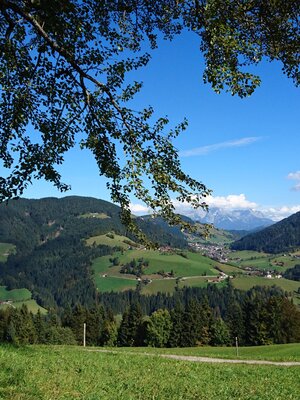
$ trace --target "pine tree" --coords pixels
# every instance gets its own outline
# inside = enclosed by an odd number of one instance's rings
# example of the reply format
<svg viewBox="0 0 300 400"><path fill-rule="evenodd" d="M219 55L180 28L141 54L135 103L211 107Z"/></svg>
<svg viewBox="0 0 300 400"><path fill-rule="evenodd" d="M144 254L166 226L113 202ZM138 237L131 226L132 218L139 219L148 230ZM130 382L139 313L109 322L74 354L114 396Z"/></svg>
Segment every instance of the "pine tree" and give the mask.
<svg viewBox="0 0 300 400"><path fill-rule="evenodd" d="M174 308L172 309L170 314L172 323L172 329L169 340L169 346L172 347L182 347L183 345L184 327L185 318L184 320L185 314L184 309L181 302L177 302Z"/></svg>

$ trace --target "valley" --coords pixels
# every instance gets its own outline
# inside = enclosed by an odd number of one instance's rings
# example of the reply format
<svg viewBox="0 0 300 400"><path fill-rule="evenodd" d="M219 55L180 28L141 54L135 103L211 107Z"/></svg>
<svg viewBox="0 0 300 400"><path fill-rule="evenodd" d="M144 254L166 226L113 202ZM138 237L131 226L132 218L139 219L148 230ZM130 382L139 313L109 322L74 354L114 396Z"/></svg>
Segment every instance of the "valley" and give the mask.
<svg viewBox="0 0 300 400"><path fill-rule="evenodd" d="M35 313L41 305L42 310L58 305L63 308L66 304L76 304L77 298L85 304L93 304L96 295L95 291L99 293L121 293L128 290L138 291L142 295L154 295L158 293L174 294L178 290L188 287L193 288L202 288L212 285L219 287L230 284L235 288L242 290L248 290L257 285L271 287L276 285L294 299L295 303L300 303L299 282L284 278L285 271L300 263L300 254L295 248L276 254L264 251L233 249L247 239L247 232L229 231L191 221L196 227L195 233L181 232L175 227L170 227L161 219L154 219L144 216L135 220L152 241L160 243L158 249L154 250L147 249L132 236L128 234L119 219L119 208L110 203L90 198L67 197L61 199L21 200L0 206L0 217L3 222L0 234L0 261L3 265L0 269L0 283L3 287L1 301L9 305L11 289L20 290L27 288L31 294L29 298L19 300L16 306L26 303ZM256 234L264 238L263 231L250 234L251 239ZM298 233L293 230L291 236L295 242ZM277 232L276 224L267 229ZM290 226L288 218L284 225Z"/></svg>
<svg viewBox="0 0 300 400"><path fill-rule="evenodd" d="M92 264L96 286L99 292L118 292L137 288L141 294L149 295L160 292L171 293L184 287L205 287L209 284L220 286L228 284L228 279L234 287L241 290L248 290L255 286L264 286L271 287L275 285L279 287L293 298L296 303L300 303L299 282L284 278L282 274L288 269L300 263L300 253L275 254L253 251L234 251L229 248L230 242L226 233L227 243L224 242L224 231L214 229L212 239L207 245L203 240L197 241L197 237L188 234L188 242L191 250L181 250L163 247L158 250L149 250L135 243L130 242L128 238L119 236L112 233L88 239L86 243L109 244L112 248L121 247L122 251L116 251L111 255L100 257L94 260ZM139 260L144 260L148 263L139 274L120 273L123 265ZM113 260L117 260L117 265L113 265Z"/></svg>

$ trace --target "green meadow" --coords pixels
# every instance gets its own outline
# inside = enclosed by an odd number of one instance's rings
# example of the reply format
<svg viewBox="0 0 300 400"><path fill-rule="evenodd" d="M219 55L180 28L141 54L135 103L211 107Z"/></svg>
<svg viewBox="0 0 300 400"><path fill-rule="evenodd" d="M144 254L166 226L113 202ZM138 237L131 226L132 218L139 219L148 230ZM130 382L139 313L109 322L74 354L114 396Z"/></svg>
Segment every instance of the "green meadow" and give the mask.
<svg viewBox="0 0 300 400"><path fill-rule="evenodd" d="M135 400L272 400L298 400L300 390L299 367L284 367L276 366L199 363L167 359L156 356L148 356L141 354L130 354L130 350L126 349L112 353L89 351L76 347L31 346L18 348L3 346L0 349L0 396L1 400Z"/></svg>

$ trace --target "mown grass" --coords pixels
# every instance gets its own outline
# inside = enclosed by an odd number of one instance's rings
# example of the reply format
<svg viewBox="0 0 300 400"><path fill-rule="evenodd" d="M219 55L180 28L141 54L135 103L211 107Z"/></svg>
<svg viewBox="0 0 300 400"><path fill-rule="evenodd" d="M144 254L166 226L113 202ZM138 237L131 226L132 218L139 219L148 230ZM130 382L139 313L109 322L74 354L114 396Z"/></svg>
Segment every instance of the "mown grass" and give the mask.
<svg viewBox="0 0 300 400"><path fill-rule="evenodd" d="M72 400L76 399L93 400L229 400L277 400L281 399L292 400L298 399L300 390L299 367L289 367L216 364L205 364L165 359L153 356L132 355L128 352L114 354L108 353L90 352L77 348L38 346L22 348L0 347L0 400Z"/></svg>

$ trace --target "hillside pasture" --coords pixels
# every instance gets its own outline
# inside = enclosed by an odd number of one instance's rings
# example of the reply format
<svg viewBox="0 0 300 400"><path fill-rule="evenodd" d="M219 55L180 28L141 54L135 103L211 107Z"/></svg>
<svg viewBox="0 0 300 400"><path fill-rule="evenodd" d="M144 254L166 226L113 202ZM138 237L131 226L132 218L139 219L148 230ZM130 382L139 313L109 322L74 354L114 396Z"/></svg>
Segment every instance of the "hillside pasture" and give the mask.
<svg viewBox="0 0 300 400"><path fill-rule="evenodd" d="M1 241L0 246L0 262L6 262L8 256L15 251L16 246L12 244L8 243L2 243Z"/></svg>
<svg viewBox="0 0 300 400"><path fill-rule="evenodd" d="M42 307L38 305L34 299L32 299L32 294L28 289L22 288L24 289L19 289L7 290L5 286L0 286L0 302L11 302L7 304L0 304L0 309L4 309L8 307L20 308L23 304L27 306L28 310L35 314L39 310L42 314L46 314L47 310Z"/></svg>
<svg viewBox="0 0 300 400"><path fill-rule="evenodd" d="M158 250L149 250L135 249L124 253L120 258L121 265L129 262L133 259L137 259L143 258L149 262L149 266L145 270L145 274L153 274L159 271L170 272L173 270L175 276L189 276L212 275L218 275L218 273L213 266L220 264L198 253L187 252L183 252L183 256L176 253L167 254Z"/></svg>
<svg viewBox="0 0 300 400"><path fill-rule="evenodd" d="M7 290L5 286L0 286L0 301L5 301L10 300L14 302L20 302L28 300L30 300L32 296L30 291L28 289L22 288L24 289L19 289Z"/></svg>
<svg viewBox="0 0 300 400"><path fill-rule="evenodd" d="M34 400L38 399L49 400L69 400L73 399L86 400L130 400L193 400L277 400L281 399L290 400L297 400L300 391L299 367L282 367L276 366L197 363L166 359L156 356L150 356L131 354L129 348L122 352L106 353L94 351L87 351L77 347L31 346L20 348L1 346L0 351L0 399L5 400Z"/></svg>
<svg viewBox="0 0 300 400"><path fill-rule="evenodd" d="M255 286L266 286L270 287L275 285L281 288L285 291L292 293L298 290L300 286L300 282L298 282L282 278L278 279L269 279L264 277L250 276L240 276L230 280L235 288L243 290L248 290Z"/></svg>
<svg viewBox="0 0 300 400"><path fill-rule="evenodd" d="M206 236L206 228L204 224L196 223L197 231L199 235L200 236L197 236L193 234L187 234L187 239L188 237L189 242L196 242L206 244L213 244L217 245L224 244L228 244L234 241L234 235L231 233L225 230L219 229L211 225L208 229L208 236Z"/></svg>
<svg viewBox="0 0 300 400"><path fill-rule="evenodd" d="M131 289L135 289L137 284L137 283L136 279L130 279L114 277L99 277L101 276L95 278L97 290L101 292L119 292Z"/></svg>
<svg viewBox="0 0 300 400"><path fill-rule="evenodd" d="M100 213L94 212L96 213L89 212L87 213L82 214L78 217L81 218L92 218L103 219L107 219L111 218L111 217L104 213Z"/></svg>
<svg viewBox="0 0 300 400"><path fill-rule="evenodd" d="M170 293L170 294L174 292L176 285L176 279L168 278L164 279L158 279L152 280L152 282L146 285L143 285L142 288L141 293L144 295L149 295L156 294L159 292L166 293Z"/></svg>
<svg viewBox="0 0 300 400"><path fill-rule="evenodd" d="M133 246L135 243L125 236L123 236L113 233L107 233L109 234L105 234L91 237L86 240L86 244L90 246L91 246L95 243L97 245L106 245L112 247L119 247L124 249L128 249L130 247L129 243L132 243Z"/></svg>
<svg viewBox="0 0 300 400"><path fill-rule="evenodd" d="M293 255L287 254L283 254L273 255L261 252L251 251L236 251L228 254L228 258L230 263L242 268L249 267L265 271L274 270L281 273L285 271L286 269L294 267L296 264L300 264L300 260Z"/></svg>
<svg viewBox="0 0 300 400"><path fill-rule="evenodd" d="M188 278L184 278L180 279L178 286L179 288L188 287L206 287L208 284L210 280L210 278L206 277L190 277ZM224 281L220 281L222 282L212 283L215 284L219 287L226 284L226 282Z"/></svg>

